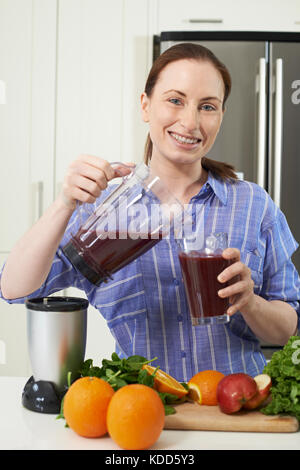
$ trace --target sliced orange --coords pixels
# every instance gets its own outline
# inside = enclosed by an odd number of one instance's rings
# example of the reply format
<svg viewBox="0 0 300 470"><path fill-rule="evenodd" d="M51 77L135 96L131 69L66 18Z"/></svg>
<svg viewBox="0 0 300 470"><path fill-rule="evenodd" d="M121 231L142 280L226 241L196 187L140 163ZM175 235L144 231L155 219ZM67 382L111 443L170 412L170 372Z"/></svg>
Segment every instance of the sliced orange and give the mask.
<svg viewBox="0 0 300 470"><path fill-rule="evenodd" d="M194 384L195 383L190 382L188 386L189 386L189 390L188 394L189 398L194 401L201 405L202 403L202 396L201 391L198 385Z"/></svg>
<svg viewBox="0 0 300 470"><path fill-rule="evenodd" d="M205 370L199 372L192 377L188 382L189 392L189 397L194 400L200 404L205 405L217 405L217 386L220 381L224 376L224 374L218 371L214 370Z"/></svg>
<svg viewBox="0 0 300 470"><path fill-rule="evenodd" d="M155 372L154 381L154 388L158 391L162 393L169 393L181 398L186 395L187 395L188 391L186 388L173 377L169 375L165 372L152 366L146 364L142 368L146 370L150 376Z"/></svg>

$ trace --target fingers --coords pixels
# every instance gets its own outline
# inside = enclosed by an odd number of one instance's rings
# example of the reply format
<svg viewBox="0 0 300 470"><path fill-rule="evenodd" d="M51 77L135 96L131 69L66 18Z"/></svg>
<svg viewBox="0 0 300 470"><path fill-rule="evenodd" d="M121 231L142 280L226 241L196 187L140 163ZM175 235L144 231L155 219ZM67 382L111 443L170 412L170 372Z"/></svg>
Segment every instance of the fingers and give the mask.
<svg viewBox="0 0 300 470"><path fill-rule="evenodd" d="M225 250L222 255L224 258L233 260L234 262L221 273L218 277L218 281L222 283L228 283L230 284L218 291L218 295L222 298L228 298L231 305L227 312L230 316L238 311L242 311L247 308L247 307L254 297L254 282L251 276L251 271L245 264L240 261L240 253L238 249L229 248Z"/></svg>
<svg viewBox="0 0 300 470"><path fill-rule="evenodd" d="M75 168L77 166L79 162L81 162L86 165L87 165L93 169L97 170L101 172L105 175L105 178L109 181L115 177L114 170L110 164L109 163L109 162L99 157L98 157L91 155L81 154L78 158L74 163Z"/></svg>
<svg viewBox="0 0 300 470"><path fill-rule="evenodd" d="M222 256L226 259L229 259L236 260L236 261L240 259L240 252L237 248L233 248L229 247L231 248L227 248L222 252Z"/></svg>
<svg viewBox="0 0 300 470"><path fill-rule="evenodd" d="M136 164L131 162L124 164L127 166L125 166L121 164L120 165L116 164L113 165L114 175L114 177L126 176L126 175L130 174L136 165Z"/></svg>
<svg viewBox="0 0 300 470"><path fill-rule="evenodd" d="M135 165L134 163L129 163L127 168L121 165L111 166L109 162L101 158L92 155L82 154L74 161L70 165L66 174L63 185L63 200L68 207L76 208L76 201L87 203L94 203L101 194L101 192L107 188L108 182L114 178L127 175L131 173L132 169Z"/></svg>

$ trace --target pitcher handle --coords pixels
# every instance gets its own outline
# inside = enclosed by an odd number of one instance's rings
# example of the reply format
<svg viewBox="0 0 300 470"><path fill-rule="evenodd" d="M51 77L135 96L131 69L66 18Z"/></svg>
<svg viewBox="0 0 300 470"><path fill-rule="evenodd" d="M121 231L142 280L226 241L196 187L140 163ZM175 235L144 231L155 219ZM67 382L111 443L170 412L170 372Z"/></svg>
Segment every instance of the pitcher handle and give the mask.
<svg viewBox="0 0 300 470"><path fill-rule="evenodd" d="M82 219L81 208L82 203L81 202L77 200L76 203L76 210L78 215L80 227L83 223ZM116 165L131 169L133 171L135 167L126 164L122 162L116 161L112 162L109 162L111 166ZM131 175L133 173L129 173L131 174L125 176L119 175L117 174L118 170L119 169L115 169L116 177L121 177L124 183Z"/></svg>
<svg viewBox="0 0 300 470"><path fill-rule="evenodd" d="M126 164L122 162L116 161L112 162L109 162L111 166L116 165L122 166L126 168L131 169L133 171L135 167L134 165L134 167ZM123 181L124 179L126 180L130 174L123 177L122 175L118 175L121 177L122 177ZM115 169L116 174L118 171L118 169Z"/></svg>

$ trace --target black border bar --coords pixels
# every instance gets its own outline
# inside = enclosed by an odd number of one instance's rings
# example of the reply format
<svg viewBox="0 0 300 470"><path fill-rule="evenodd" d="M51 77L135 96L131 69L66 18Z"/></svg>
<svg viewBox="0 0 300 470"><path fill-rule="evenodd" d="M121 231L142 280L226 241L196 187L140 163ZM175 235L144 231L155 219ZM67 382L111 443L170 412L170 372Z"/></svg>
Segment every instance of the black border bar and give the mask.
<svg viewBox="0 0 300 470"><path fill-rule="evenodd" d="M259 41L282 42L300 42L300 32L285 32L263 31L219 31L165 31L161 32L160 36L156 36L156 38L159 42L168 41L197 41L201 40L230 41Z"/></svg>

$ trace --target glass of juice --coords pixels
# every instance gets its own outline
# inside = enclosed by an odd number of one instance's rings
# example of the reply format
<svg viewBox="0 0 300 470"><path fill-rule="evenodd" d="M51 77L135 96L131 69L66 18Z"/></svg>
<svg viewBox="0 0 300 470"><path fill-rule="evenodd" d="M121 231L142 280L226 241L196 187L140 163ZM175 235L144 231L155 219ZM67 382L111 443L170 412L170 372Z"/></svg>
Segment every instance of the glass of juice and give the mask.
<svg viewBox="0 0 300 470"><path fill-rule="evenodd" d="M226 287L230 283L221 283L216 279L220 273L234 261L222 258L222 251L228 247L228 238L227 233L213 233L203 237L198 240L186 238L181 239L178 244L179 250L179 257L187 299L193 326L206 325L214 323L225 323L229 321L229 317L226 312L229 306L229 302L228 298L221 298L218 294L219 290Z"/></svg>

